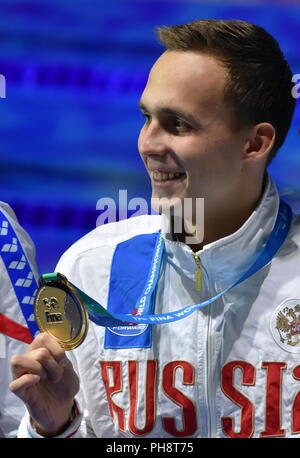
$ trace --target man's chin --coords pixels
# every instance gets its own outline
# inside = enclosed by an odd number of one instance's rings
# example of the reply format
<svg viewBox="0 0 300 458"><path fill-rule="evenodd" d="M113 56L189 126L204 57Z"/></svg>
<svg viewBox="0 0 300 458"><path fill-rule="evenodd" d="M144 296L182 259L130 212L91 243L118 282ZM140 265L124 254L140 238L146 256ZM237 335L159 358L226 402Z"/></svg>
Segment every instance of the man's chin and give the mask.
<svg viewBox="0 0 300 458"><path fill-rule="evenodd" d="M157 195L153 194L151 200L151 206L154 211L158 213L172 215L182 215L183 205L182 207L183 201L183 199L178 197L158 197Z"/></svg>

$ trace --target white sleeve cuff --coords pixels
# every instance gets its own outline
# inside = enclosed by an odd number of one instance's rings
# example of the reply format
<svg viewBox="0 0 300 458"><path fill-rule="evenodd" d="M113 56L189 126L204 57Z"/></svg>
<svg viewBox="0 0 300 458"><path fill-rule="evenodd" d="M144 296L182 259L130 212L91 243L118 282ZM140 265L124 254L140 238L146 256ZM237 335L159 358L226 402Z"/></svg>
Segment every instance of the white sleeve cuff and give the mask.
<svg viewBox="0 0 300 458"><path fill-rule="evenodd" d="M20 438L46 438L38 433L33 427L30 420L30 416L27 410L26 413L22 419L21 423L19 427L18 436ZM82 419L82 413L81 413L77 403L75 400L77 411L77 415L67 429L62 433L56 436L53 436L53 438L70 438L81 437L79 429Z"/></svg>

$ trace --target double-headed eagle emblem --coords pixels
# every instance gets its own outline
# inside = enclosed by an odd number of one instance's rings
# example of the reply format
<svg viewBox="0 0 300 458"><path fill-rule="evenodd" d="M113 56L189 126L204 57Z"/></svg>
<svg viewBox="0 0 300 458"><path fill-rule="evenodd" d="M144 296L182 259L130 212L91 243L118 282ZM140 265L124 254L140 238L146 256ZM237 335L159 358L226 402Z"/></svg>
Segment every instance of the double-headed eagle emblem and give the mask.
<svg viewBox="0 0 300 458"><path fill-rule="evenodd" d="M280 341L285 344L292 346L300 346L300 304L298 304L293 308L286 307L277 314L276 321L276 329L278 330L280 337Z"/></svg>

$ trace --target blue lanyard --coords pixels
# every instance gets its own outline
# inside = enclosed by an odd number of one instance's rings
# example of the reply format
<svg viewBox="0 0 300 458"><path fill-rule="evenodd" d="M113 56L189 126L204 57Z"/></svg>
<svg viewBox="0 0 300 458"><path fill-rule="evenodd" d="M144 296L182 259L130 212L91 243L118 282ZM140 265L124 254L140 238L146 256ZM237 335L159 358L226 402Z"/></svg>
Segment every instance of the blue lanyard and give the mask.
<svg viewBox="0 0 300 458"><path fill-rule="evenodd" d="M281 200L279 207L277 218L273 229L267 241L255 262L251 266L240 278L231 285L215 296L203 302L185 307L173 312L169 312L164 314L147 314L151 306L151 301L156 288L159 276L160 267L164 250L164 242L161 232L158 233L156 244L153 255L151 266L143 292L136 304L136 314L130 315L110 313L99 304L92 300L86 306L92 321L101 326L119 326L125 323L156 324L168 323L179 320L188 316L196 310L204 307L214 302L239 284L247 279L270 262L284 242L288 234L292 218L292 212L289 206ZM82 292L73 285L81 294Z"/></svg>

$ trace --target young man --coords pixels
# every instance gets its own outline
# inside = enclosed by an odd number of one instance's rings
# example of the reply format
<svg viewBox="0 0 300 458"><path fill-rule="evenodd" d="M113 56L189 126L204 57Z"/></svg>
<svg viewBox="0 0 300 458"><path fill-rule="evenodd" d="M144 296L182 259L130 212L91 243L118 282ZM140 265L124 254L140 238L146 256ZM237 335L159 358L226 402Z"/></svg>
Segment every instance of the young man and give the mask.
<svg viewBox="0 0 300 458"><path fill-rule="evenodd" d="M139 150L151 179L153 197L183 204L189 199L204 198L204 221L185 213L184 231L172 235L163 232L164 252L151 313L171 313L183 307L202 302L219 294L218 299L181 320L153 326L145 325L104 328L91 323L86 339L79 348L68 353L69 359L51 336L43 333L34 340L28 353L13 357L12 364L14 379L11 388L27 405L28 413L20 428L20 437L59 436L142 437L287 437L300 434L300 401L299 330L300 294L299 267L300 220L294 216L287 238L272 260L232 289L225 289L241 278L258 257L273 231L279 208L279 197L275 185L266 173L266 167L282 144L288 131L295 105L292 95L292 74L275 40L259 27L240 21L196 21L190 24L159 29L159 36L167 49L152 67L140 104L146 120L139 137ZM87 294L110 310L131 313L141 292L134 282L144 284L149 270L140 267L147 255L154 236L162 227L162 216L143 216L97 228L70 248L61 259L56 269ZM195 243L186 243L192 226ZM204 238L198 237L203 231L197 227L204 223Z"/></svg>

